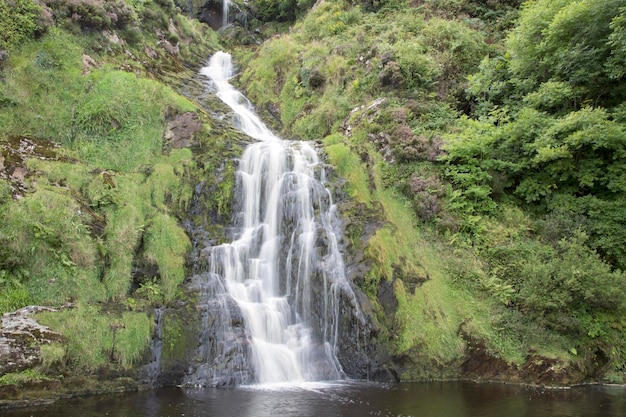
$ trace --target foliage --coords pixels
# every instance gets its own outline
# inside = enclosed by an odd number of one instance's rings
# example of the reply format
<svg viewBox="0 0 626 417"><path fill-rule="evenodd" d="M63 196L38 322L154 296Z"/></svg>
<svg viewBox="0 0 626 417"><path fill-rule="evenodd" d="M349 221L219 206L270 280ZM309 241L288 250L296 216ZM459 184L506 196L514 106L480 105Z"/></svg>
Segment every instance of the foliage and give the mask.
<svg viewBox="0 0 626 417"><path fill-rule="evenodd" d="M5 385L17 385L30 383L40 381L50 381L54 379L46 375L36 371L32 369L28 369L21 372L15 373L8 373L0 376L0 386Z"/></svg>
<svg viewBox="0 0 626 417"><path fill-rule="evenodd" d="M0 50L9 48L24 41L30 37L40 29L38 22L41 11L41 6L32 0L7 0L0 3Z"/></svg>
<svg viewBox="0 0 626 417"><path fill-rule="evenodd" d="M7 290L11 289L14 299L28 300L36 303L57 305L76 298L88 300L101 300L103 296L103 289L99 281L98 257L96 244L90 239L86 223L88 219L81 213L80 208L74 200L60 193L42 189L32 194L18 203L9 205L4 214L4 220L0 228L0 239L7 252L0 258L1 269L9 282Z"/></svg>
<svg viewBox="0 0 626 417"><path fill-rule="evenodd" d="M185 276L185 256L191 245L187 236L174 219L165 215L157 215L151 219L151 223L147 228L143 239L145 254L146 257L155 261L159 268L160 277L165 299L169 301L175 298L177 291Z"/></svg>
<svg viewBox="0 0 626 417"><path fill-rule="evenodd" d="M309 0L258 0L251 4L254 17L264 22L277 21L293 21L307 12L313 5L315 1Z"/></svg>
<svg viewBox="0 0 626 417"><path fill-rule="evenodd" d="M206 159L223 163L221 153L226 147L224 136L213 132L208 118L197 105L162 82L166 79L176 86L192 73L184 65L195 68L220 42L213 30L180 14L172 1L33 1L11 0L0 2L0 49L9 48L8 54L0 51L0 268L0 314L31 304L52 305L75 304L75 309L43 314L37 319L63 334L65 341L41 346L42 363L23 375L7 375L4 382L16 383L24 376L40 379L39 372L54 375L127 375L145 361L152 332L152 316L145 312L176 299L186 272L186 254L191 244L179 221L191 204L195 182L203 175L216 175L195 162L196 155L189 149L163 149L166 123L183 112L194 112L205 124L194 139L212 153ZM28 149L20 149L19 170L15 171L11 139L18 137L51 151L42 157ZM227 181L221 187L220 209L227 213L232 183ZM156 266L154 276L142 276L138 270L143 265ZM48 6L42 14L40 4Z"/></svg>
<svg viewBox="0 0 626 417"><path fill-rule="evenodd" d="M392 327L396 352L419 362L421 351L437 363L450 365L464 347L456 332L463 331L484 342L491 355L522 364L531 350L593 373L606 362L593 352L601 352L618 370L624 361L622 330L624 246L624 144L624 5L617 1L532 0L520 7L521 1L427 1L411 6L401 1L347 3L342 1L323 1L293 26L290 32L266 42L245 68L240 80L260 109L279 106L284 134L307 139L323 138L329 160L347 182L346 191L354 203L347 208L349 243L364 250L371 267L358 283L380 309L380 290L392 286L399 310L378 315ZM353 213L360 210L376 216L382 226L364 243L368 231ZM442 262L434 262L421 252L437 253ZM425 283L408 277L429 275ZM420 253L411 252L403 246L420 247ZM432 242L418 238L425 233Z"/></svg>
<svg viewBox="0 0 626 417"><path fill-rule="evenodd" d="M337 169L340 174L348 180L348 188L347 190L351 197L367 206L371 206L371 196L368 182L367 173L358 156L351 152L350 148L340 141L340 135L330 135L325 140L325 150L331 162Z"/></svg>

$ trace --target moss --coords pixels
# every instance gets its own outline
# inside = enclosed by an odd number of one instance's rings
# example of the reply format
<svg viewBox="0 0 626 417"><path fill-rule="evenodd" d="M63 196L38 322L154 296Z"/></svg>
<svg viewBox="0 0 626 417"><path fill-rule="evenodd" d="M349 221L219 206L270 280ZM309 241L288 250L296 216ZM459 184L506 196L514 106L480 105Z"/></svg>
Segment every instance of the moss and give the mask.
<svg viewBox="0 0 626 417"><path fill-rule="evenodd" d="M191 247L189 239L176 220L166 215L157 215L150 219L150 223L147 227L144 237L144 256L154 261L159 268L160 284L166 301L170 301L174 299L185 277L185 256L187 252Z"/></svg>
<svg viewBox="0 0 626 417"><path fill-rule="evenodd" d="M169 309L164 312L162 319L162 325L161 334L163 342L161 357L161 363L162 367L168 367L184 363L188 357L195 348L197 344L197 337L199 329L199 322L193 310L193 306L190 304L179 310L175 310Z"/></svg>

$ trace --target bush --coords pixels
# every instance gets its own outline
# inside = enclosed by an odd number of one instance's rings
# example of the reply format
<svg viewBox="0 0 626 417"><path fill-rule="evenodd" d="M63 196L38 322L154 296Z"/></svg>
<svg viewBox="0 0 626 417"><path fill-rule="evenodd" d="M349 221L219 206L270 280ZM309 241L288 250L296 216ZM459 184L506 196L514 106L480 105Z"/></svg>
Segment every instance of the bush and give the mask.
<svg viewBox="0 0 626 417"><path fill-rule="evenodd" d="M588 248L585 244L587 237L581 233L577 233L572 239L560 241L555 249L533 254L522 265L519 271L519 301L520 307L549 327L562 331L576 330L577 324L570 319L574 313L580 310L598 312L603 311L617 314L626 308L626 277L619 271L612 271L609 265L601 261L597 254Z"/></svg>
<svg viewBox="0 0 626 417"><path fill-rule="evenodd" d="M41 7L32 0L5 0L0 3L0 50L11 48L15 45L20 43L32 36L40 29L38 22L41 14Z"/></svg>

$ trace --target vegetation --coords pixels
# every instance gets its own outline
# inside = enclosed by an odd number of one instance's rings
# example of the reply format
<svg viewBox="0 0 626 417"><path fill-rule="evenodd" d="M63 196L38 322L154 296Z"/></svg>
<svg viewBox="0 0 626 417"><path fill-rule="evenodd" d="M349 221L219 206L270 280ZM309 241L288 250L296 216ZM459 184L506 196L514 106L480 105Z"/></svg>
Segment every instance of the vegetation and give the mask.
<svg viewBox="0 0 626 417"><path fill-rule="evenodd" d="M138 1L38 2L19 0L0 3L0 49L7 48L0 58L0 216L0 314L32 304L59 306L75 305L58 313L44 313L37 319L64 335L66 341L41 346L42 363L28 374L3 377L3 381L26 381L66 375L124 374L145 362L153 327L153 308L169 304L181 297L181 286L187 270L186 259L191 243L181 224L204 164L221 162L219 135L211 135L210 121L197 105L162 82L163 78L188 77L191 71L185 67L219 47L213 31L177 13L172 2ZM194 136L196 146L212 149L215 153L200 165L191 149L166 149L164 142L167 123L184 113L192 113L205 124ZM55 16L43 27L37 26L46 19L46 6L52 8Z"/></svg>

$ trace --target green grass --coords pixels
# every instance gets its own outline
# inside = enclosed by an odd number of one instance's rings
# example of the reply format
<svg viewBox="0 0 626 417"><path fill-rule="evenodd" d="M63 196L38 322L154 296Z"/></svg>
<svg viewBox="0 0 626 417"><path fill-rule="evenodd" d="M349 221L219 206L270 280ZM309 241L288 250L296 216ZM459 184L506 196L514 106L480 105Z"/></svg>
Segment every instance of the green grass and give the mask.
<svg viewBox="0 0 626 417"><path fill-rule="evenodd" d="M28 369L21 372L13 373L8 373L0 376L0 386L5 385L17 385L30 383L40 381L52 381L56 379L50 377L44 374L32 369Z"/></svg>
<svg viewBox="0 0 626 417"><path fill-rule="evenodd" d="M42 362L32 372L69 375L92 375L101 372L125 373L145 361L154 322L149 312L156 306L176 300L186 273L186 255L191 243L179 222L188 210L196 182L203 180L215 182L218 191L211 197L221 215L228 216L234 173L231 165L225 166L225 181L219 182L212 168L223 164L225 149L236 149L228 133L215 132L207 115L163 82L165 78L175 86L192 73L183 64L195 67L220 46L218 35L205 25L177 13L172 2L134 3L136 13L129 24L114 31L125 41L116 44L99 31L83 31L79 25L87 20L55 16L58 24L36 39L32 38L34 15L28 14L21 23L12 13L0 16L0 49L8 45L10 52L0 68L0 143L12 137L27 137L43 146L50 141L60 145L48 159L32 158L26 162L29 172L27 193L14 200L9 182L0 179L0 314L31 304L58 306L70 301L77 305L74 309L39 315L40 321L65 335L65 341L41 346ZM164 152L163 139L168 119L184 112L196 112L205 123L197 138L205 154L206 165L197 162L198 155L187 149L174 149ZM180 54L177 58L165 52L154 31L154 24L163 29L168 40L179 43ZM157 266L154 278L134 273L137 265ZM2 384L33 376L28 373L3 378ZM83 53L95 60L95 67L84 68ZM103 24L104 9L98 9L92 18ZM17 0L16 5L33 4L30 0ZM174 24L177 34L169 28Z"/></svg>
<svg viewBox="0 0 626 417"><path fill-rule="evenodd" d="M156 263L159 267L160 281L166 301L170 301L175 298L185 276L185 256L187 252L191 247L189 239L185 233L174 219L166 215L156 215L151 219L146 231L144 238L145 251L144 256Z"/></svg>
<svg viewBox="0 0 626 417"><path fill-rule="evenodd" d="M80 298L93 301L102 299L103 294L99 278L97 246L90 237L85 218L75 200L64 193L42 188L18 202L9 205L4 214L4 220L0 228L0 237L9 253L3 263L5 273L21 284L16 289L27 289L30 300L37 303L57 305L73 299Z"/></svg>
<svg viewBox="0 0 626 417"><path fill-rule="evenodd" d="M96 306L79 304L76 308L59 312L51 312L43 313L37 316L39 321L50 328L63 334L67 339L62 347L56 345L43 351L43 358L44 366L52 366L60 363L60 366L70 368L76 373L88 375L103 369L129 369L134 365L141 361L149 346L152 330L152 319L148 314L140 312L124 312L119 315L112 313L106 313ZM58 349L63 349L63 355Z"/></svg>
<svg viewBox="0 0 626 417"><path fill-rule="evenodd" d="M336 167L338 174L348 180L348 194L357 201L364 204L370 208L372 198L369 187L369 181L367 169L361 162L360 158L356 154L352 152L347 144L343 143L341 135L336 134L328 136L324 140L324 149L328 156L331 164Z"/></svg>
<svg viewBox="0 0 626 417"><path fill-rule="evenodd" d="M38 41L30 40L11 53L3 73L4 81L0 86L0 95L11 101L14 105L3 107L0 113L0 135L27 136L36 137L57 142L64 142L71 138L71 123L74 112L87 86L86 79L81 76L81 56L84 48L78 43L76 38L53 27L49 34Z"/></svg>

